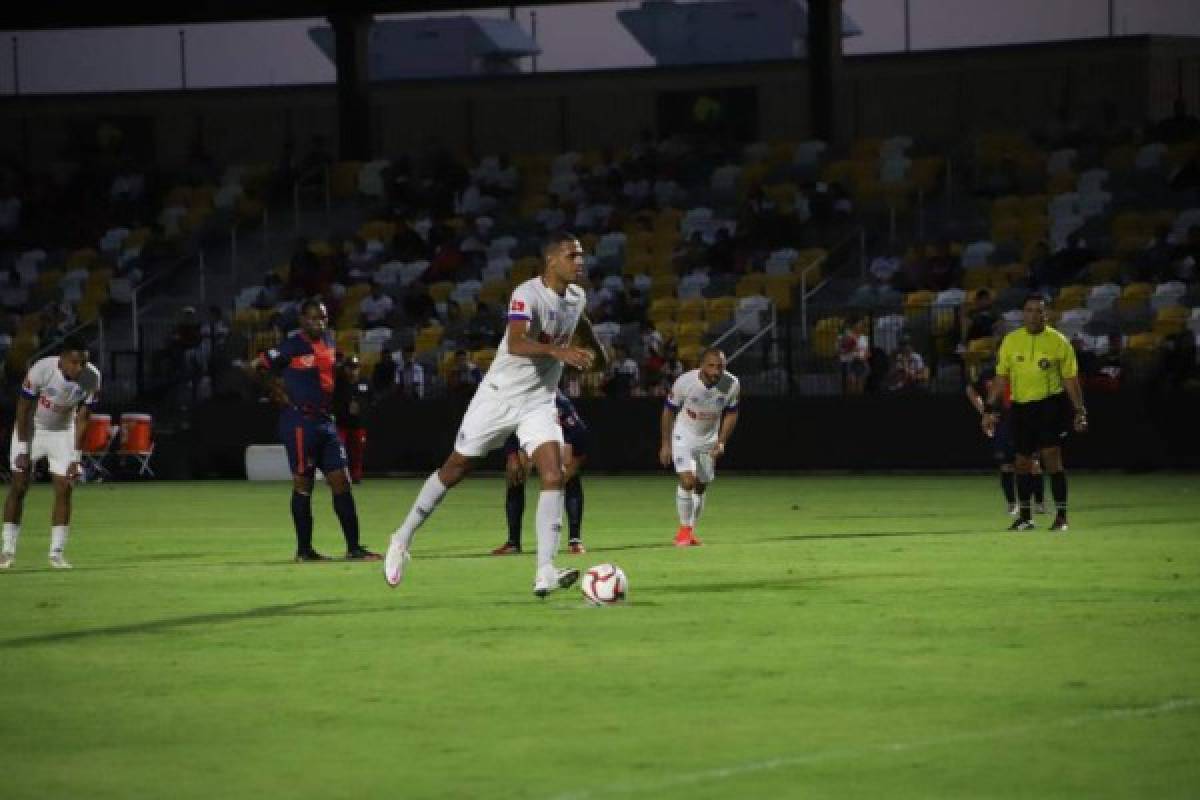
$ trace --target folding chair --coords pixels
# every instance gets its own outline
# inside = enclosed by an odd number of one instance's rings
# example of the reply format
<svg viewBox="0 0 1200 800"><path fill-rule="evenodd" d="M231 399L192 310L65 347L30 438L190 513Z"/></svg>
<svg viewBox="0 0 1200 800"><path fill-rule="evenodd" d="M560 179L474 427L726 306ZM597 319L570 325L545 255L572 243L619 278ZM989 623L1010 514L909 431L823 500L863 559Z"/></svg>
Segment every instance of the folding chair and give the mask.
<svg viewBox="0 0 1200 800"><path fill-rule="evenodd" d="M148 476L155 477L149 463L155 447L152 429L152 416L144 413L123 413L120 418L120 443L118 449L118 455L132 458L138 465L138 477Z"/></svg>

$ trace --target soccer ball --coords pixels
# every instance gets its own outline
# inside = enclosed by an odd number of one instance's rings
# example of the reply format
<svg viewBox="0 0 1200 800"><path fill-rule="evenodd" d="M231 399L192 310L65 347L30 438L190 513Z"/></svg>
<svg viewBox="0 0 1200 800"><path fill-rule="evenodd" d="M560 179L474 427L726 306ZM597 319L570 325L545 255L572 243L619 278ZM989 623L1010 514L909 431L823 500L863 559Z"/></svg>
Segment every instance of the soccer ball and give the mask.
<svg viewBox="0 0 1200 800"><path fill-rule="evenodd" d="M605 563L591 567L585 573L581 582L581 590L588 602L597 605L605 605L618 603L626 599L628 592L628 581L624 572L617 565Z"/></svg>

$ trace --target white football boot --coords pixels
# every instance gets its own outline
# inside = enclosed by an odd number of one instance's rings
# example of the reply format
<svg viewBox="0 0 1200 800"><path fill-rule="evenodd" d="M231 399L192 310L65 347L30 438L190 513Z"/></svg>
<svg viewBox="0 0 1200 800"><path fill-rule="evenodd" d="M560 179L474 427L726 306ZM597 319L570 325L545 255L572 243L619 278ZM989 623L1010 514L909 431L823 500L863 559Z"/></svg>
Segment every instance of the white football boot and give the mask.
<svg viewBox="0 0 1200 800"><path fill-rule="evenodd" d="M49 555L49 563L52 568L57 569L72 569L72 566L61 553L53 553Z"/></svg>
<svg viewBox="0 0 1200 800"><path fill-rule="evenodd" d="M8 569L15 563L15 553L0 552L0 569Z"/></svg>
<svg viewBox="0 0 1200 800"><path fill-rule="evenodd" d="M389 586L395 588L402 582L407 564L411 557L398 534L393 534L389 543L384 560L384 569L385 579Z"/></svg>
<svg viewBox="0 0 1200 800"><path fill-rule="evenodd" d="M539 569L538 573L535 579L534 594L540 598L545 598L551 591L561 588L569 588L578 580L580 573L578 569L569 568L557 569L551 564Z"/></svg>

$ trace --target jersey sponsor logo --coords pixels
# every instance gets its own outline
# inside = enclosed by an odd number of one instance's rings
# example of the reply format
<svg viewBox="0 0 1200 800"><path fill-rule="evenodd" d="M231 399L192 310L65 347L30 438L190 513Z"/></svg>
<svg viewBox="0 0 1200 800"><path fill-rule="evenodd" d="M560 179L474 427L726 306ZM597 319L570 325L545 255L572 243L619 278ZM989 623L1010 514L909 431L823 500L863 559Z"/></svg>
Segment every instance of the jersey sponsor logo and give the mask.
<svg viewBox="0 0 1200 800"><path fill-rule="evenodd" d="M296 369L309 369L316 366L316 358L313 354L294 356L290 363L290 367Z"/></svg>
<svg viewBox="0 0 1200 800"><path fill-rule="evenodd" d="M1043 370L1048 370L1050 367L1050 360L1044 357L1038 360L1038 367Z"/></svg>
<svg viewBox="0 0 1200 800"><path fill-rule="evenodd" d="M510 306L510 311L520 312L524 313L525 309L525 304L522 300L514 299Z"/></svg>

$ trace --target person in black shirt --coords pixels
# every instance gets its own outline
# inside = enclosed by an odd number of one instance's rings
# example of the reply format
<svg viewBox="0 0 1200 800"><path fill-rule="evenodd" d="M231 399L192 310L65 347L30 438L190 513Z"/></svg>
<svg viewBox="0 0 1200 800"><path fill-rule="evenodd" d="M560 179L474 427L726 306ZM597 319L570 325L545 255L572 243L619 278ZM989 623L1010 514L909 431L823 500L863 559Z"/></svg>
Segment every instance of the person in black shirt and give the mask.
<svg viewBox="0 0 1200 800"><path fill-rule="evenodd" d="M358 485L362 481L367 435L363 415L370 403L371 389L370 382L361 376L360 362L357 356L351 355L346 358L338 374L334 390L333 405L334 415L337 425L338 436L347 452L350 475L353 483Z"/></svg>

